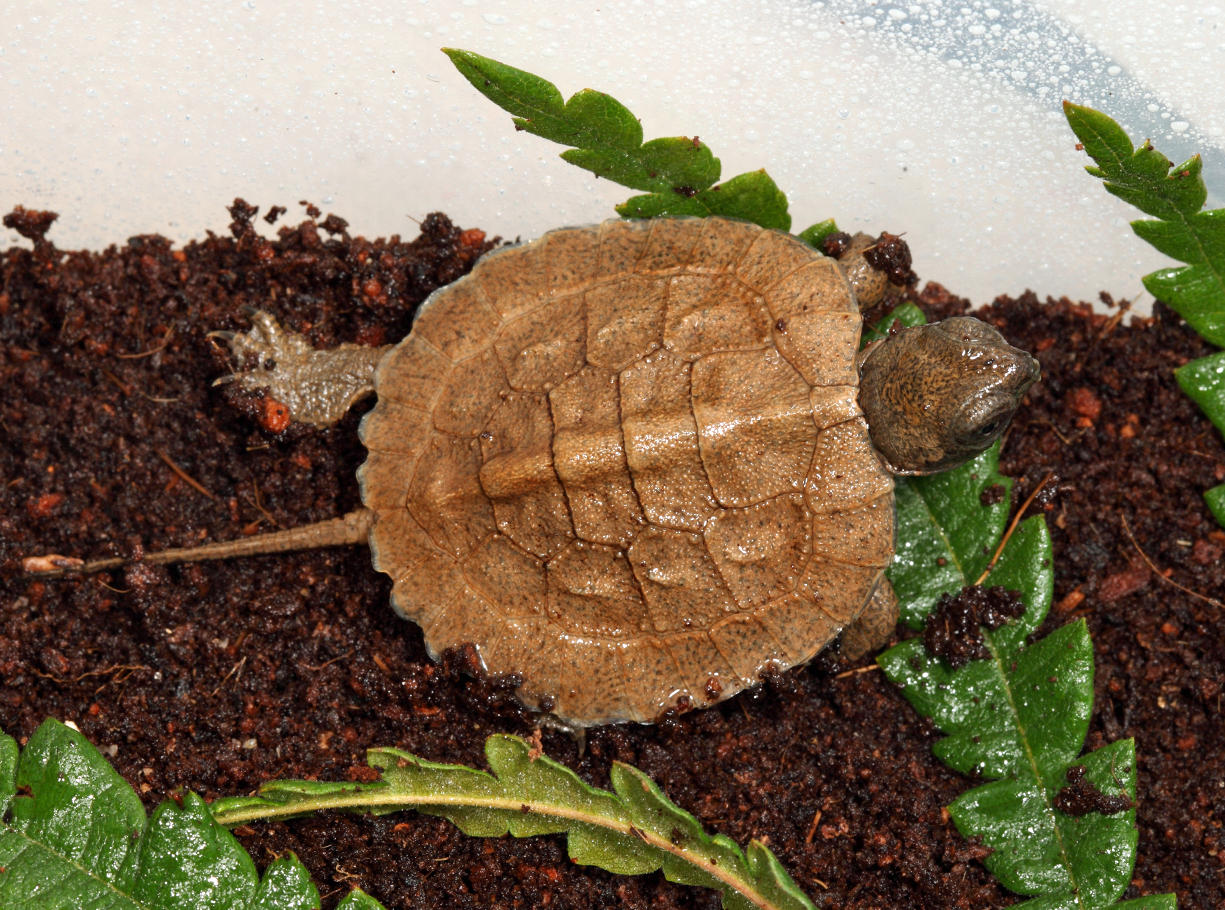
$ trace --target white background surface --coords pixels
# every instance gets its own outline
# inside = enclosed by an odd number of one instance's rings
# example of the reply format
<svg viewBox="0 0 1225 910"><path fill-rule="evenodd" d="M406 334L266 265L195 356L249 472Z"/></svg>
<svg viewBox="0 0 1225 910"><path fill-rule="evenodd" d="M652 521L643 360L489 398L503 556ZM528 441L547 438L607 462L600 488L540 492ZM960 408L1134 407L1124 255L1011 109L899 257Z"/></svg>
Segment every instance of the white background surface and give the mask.
<svg viewBox="0 0 1225 910"><path fill-rule="evenodd" d="M1058 110L1061 97L1102 108L1176 160L1201 150L1214 205L1222 205L1225 165L1225 7L1192 3L1155 6L1148 0L979 0L802 2L726 0L563 2L548 0L333 0L329 2L0 2L0 210L19 204L61 213L50 237L62 248L99 248L138 233L160 232L180 241L225 229L231 199L290 206L287 223L301 217L300 199L347 218L354 234L415 236L414 220L441 208L462 225L525 240L552 226L599 221L631 193L557 160L558 146L512 129L507 115L470 88L437 48L469 48L547 77L568 96L584 86L608 91L641 117L646 137L697 133L723 161L723 177L764 166L790 198L794 231L831 216L847 229L905 231L920 274L980 302L1026 289L1093 299L1101 288L1123 297L1140 293L1139 276L1165 262L1130 233L1132 212L1082 171L1085 159ZM0 245L27 244L13 232L0 230Z"/></svg>

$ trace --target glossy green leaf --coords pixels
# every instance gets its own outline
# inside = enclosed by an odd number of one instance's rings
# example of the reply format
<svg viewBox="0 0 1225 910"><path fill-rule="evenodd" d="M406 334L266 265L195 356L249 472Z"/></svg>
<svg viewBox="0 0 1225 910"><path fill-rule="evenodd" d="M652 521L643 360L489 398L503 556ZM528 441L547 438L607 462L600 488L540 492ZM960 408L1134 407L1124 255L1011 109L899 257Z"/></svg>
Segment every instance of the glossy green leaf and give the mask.
<svg viewBox="0 0 1225 910"><path fill-rule="evenodd" d="M1210 510L1220 525L1225 528L1225 484L1208 489L1204 494L1205 500Z"/></svg>
<svg viewBox="0 0 1225 910"><path fill-rule="evenodd" d="M995 778L1013 774L1038 752L1071 758L1078 754L1086 732L1092 697L1092 653L1086 632L1082 640L1074 635L1075 625L1062 628L1038 644L1022 663L1013 660L1018 647L1041 622L1050 604L1050 576L1043 578L1042 563L1049 563L1050 539L1042 519L1035 516L1021 525L986 584L1009 587L1019 582L1023 599L1030 605L1020 619L983 634L993 659L974 661L955 671L926 653L922 639L908 639L878 658L889 677L903 686L906 699L950 736L935 745L936 754L956 770ZM1044 737L1041 743L1025 743L1025 731L1035 728ZM1063 666L1060 662L1069 652L1081 658L1083 665ZM1045 680L1054 674L1056 682L1048 685ZM1036 563L1040 570L1027 578ZM1062 766L1050 772L1062 775ZM1024 688L1039 683L1039 690Z"/></svg>
<svg viewBox="0 0 1225 910"><path fill-rule="evenodd" d="M468 51L443 49L458 70L479 91L512 115L515 127L569 147L560 157L601 177L645 193L616 207L624 217L645 218L663 215L722 216L744 219L772 229L790 230L786 197L764 170L744 173L717 185L722 164L697 137L666 137L644 141L640 123L626 107L607 94L587 89L564 101L556 86L538 76Z"/></svg>
<svg viewBox="0 0 1225 910"><path fill-rule="evenodd" d="M905 697L947 735L934 746L934 752L954 769L993 780L962 795L949 807L954 823L966 837L978 837L994 851L984 862L1003 884L1018 893L1041 896L1020 906L1093 908L1111 906L1129 882L1137 848L1133 809L1108 816L1097 812L1073 818L1055 808L1055 798L1065 784L1068 767L1083 765L1091 782L1107 795L1123 792L1135 800L1135 759L1132 741L1114 743L1087 755L1080 755L1090 718L1093 693L1093 651L1084 620L1076 621L1031 644L1026 643L1047 615L1053 591L1050 539L1042 517L1032 517L1019 525L984 584L1018 591L1027 608L1022 617L995 629L979 629L989 656L954 670L926 651L922 639L909 639L877 658L887 675L902 686ZM963 490L962 503L969 506L972 487Z"/></svg>
<svg viewBox="0 0 1225 910"><path fill-rule="evenodd" d="M912 302L907 301L896 307L879 322L875 325L864 330L861 339L861 347L885 337L895 326L908 327L926 324L926 316L918 306Z"/></svg>
<svg viewBox="0 0 1225 910"><path fill-rule="evenodd" d="M383 905L379 902L361 890L353 890L337 905L337 910L384 910Z"/></svg>
<svg viewBox="0 0 1225 910"><path fill-rule="evenodd" d="M1025 894L1078 893L1081 907L1103 907L1118 899L1130 881L1137 840L1134 807L1108 815L1097 811L1074 817L1050 807L1050 802L1065 782L1061 777L1046 786L1035 786L1032 779L1012 778L978 787L954 801L949 810L960 831L968 836L979 836L995 850L985 863L1007 888ZM1088 779L1105 795L1125 794L1134 801L1136 770L1134 740L1119 740L1076 761L1086 769Z"/></svg>
<svg viewBox="0 0 1225 910"><path fill-rule="evenodd" d="M825 239L839 230L833 218L813 224L796 235L806 243L816 249L821 250Z"/></svg>
<svg viewBox="0 0 1225 910"><path fill-rule="evenodd" d="M1036 898L1013 906L1010 910L1092 910L1091 906L1075 896ZM1178 904L1174 894L1163 894L1161 895L1152 895L1109 905L1110 910L1175 910Z"/></svg>
<svg viewBox="0 0 1225 910"><path fill-rule="evenodd" d="M184 907L242 910L302 910L319 907L319 896L301 864L291 856L271 864L261 881L249 856L227 830L213 820L205 804L194 794L186 793L181 805L164 801L148 819L135 792L78 731L50 719L40 726L19 754L11 737L0 735L0 805L8 810L0 821L0 907L129 910L177 910Z"/></svg>
<svg viewBox="0 0 1225 910"><path fill-rule="evenodd" d="M901 621L917 629L944 593L954 593L975 582L986 567L1007 522L1012 480L998 473L999 443L953 471L923 477L899 478L896 490L898 537L896 556L887 574L898 598ZM999 487L998 495L987 494L989 489Z"/></svg>
<svg viewBox="0 0 1225 910"><path fill-rule="evenodd" d="M1175 375L1182 391L1195 401L1219 430L1225 434L1225 351L1197 359L1175 370Z"/></svg>
<svg viewBox="0 0 1225 910"><path fill-rule="evenodd" d="M586 785L571 769L533 751L530 744L517 736L493 735L486 742L486 755L492 774L460 765L431 762L396 749L372 749L368 754L369 764L380 772L380 779L369 783L281 781L264 785L259 796L220 800L211 807L216 820L231 826L260 818L284 818L329 808L380 813L409 809L447 818L470 836L494 837L509 834L519 837L550 833L566 833L571 859L626 875L662 870L669 881L718 889L725 908L772 908L794 910L813 907L766 846L753 841L745 852L727 836L706 834L697 819L668 800L653 781L633 767L615 762L611 771L612 791Z"/></svg>
<svg viewBox="0 0 1225 910"><path fill-rule="evenodd" d="M11 801L16 794L16 777L19 754L19 748L16 740L0 731L0 819L6 815Z"/></svg>
<svg viewBox="0 0 1225 910"><path fill-rule="evenodd" d="M310 880L308 871L293 855L287 855L279 858L267 867L254 897L248 905L251 910L279 910L283 908L317 908L318 904L313 897L317 892ZM354 892L364 898L366 910L385 910L381 904L362 892ZM204 811L211 823L211 815L205 807Z"/></svg>

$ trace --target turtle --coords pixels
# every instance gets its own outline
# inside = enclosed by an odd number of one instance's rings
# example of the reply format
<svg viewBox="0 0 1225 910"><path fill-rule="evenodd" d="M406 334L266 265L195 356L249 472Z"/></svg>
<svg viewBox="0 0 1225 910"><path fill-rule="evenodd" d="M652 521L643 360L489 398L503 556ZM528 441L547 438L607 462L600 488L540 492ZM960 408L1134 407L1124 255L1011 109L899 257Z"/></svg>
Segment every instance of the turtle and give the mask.
<svg viewBox="0 0 1225 910"><path fill-rule="evenodd" d="M359 428L368 456L357 473L364 508L320 524L144 556L146 562L170 562L368 542L374 567L391 577L393 609L421 626L430 656L472 642L487 673L519 675L519 700L574 728L625 721L653 722L671 707L706 707L753 685L767 672L805 663L837 639L843 655L854 658L887 642L897 622L896 600L885 574L895 550L894 475L932 473L958 465L992 445L1041 371L1034 357L1009 345L995 328L969 316L898 330L860 350L862 314L885 293L885 276L867 263L874 240L858 234L838 260L788 234L734 219L676 217L565 228L485 255L466 276L434 292L421 306L407 337L385 348L348 344L321 352L265 312L255 313L249 332L217 332L245 369L219 378L286 404L294 420L322 427L335 423L360 397L378 395ZM28 569L97 571L126 560L28 559Z"/></svg>

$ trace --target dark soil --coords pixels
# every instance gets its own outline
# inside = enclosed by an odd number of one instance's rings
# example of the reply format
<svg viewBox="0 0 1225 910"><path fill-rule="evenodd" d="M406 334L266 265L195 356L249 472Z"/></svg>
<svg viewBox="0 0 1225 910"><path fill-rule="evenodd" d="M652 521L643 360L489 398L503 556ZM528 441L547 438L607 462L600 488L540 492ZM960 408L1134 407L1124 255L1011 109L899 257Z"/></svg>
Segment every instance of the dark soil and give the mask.
<svg viewBox="0 0 1225 910"><path fill-rule="evenodd" d="M211 797L251 792L263 781L281 777L361 778L365 747L391 744L432 759L482 765L482 741L494 731L531 735L534 719L517 707L508 685L481 679L462 653L433 664L417 628L396 618L387 605L389 585L357 547L166 568L142 566L86 578L36 581L20 575L20 558L45 552L98 557L234 537L336 516L357 505L358 411L328 432L288 425L274 406L238 399L210 386L229 366L205 333L244 327L247 308L268 308L319 343L395 341L428 291L461 275L490 243L433 215L413 243L350 236L342 219L307 220L266 241L251 228L252 208L237 204L231 237L214 237L177 249L162 237L141 236L100 253L58 251L42 237L49 223L35 212L12 216L36 244L3 253L0 325L0 726L23 741L47 715L75 722L152 805L182 786ZM1128 897L1174 890L1182 908L1225 907L1224 537L1199 497L1203 489L1225 479L1225 446L1210 424L1177 389L1170 370L1209 350L1165 307L1130 325L1065 300L1041 302L1028 295L997 301L981 313L1041 360L1044 373L1006 439L1003 470L1017 479L1014 506L1053 473L1036 507L1046 511L1055 543L1056 601L1047 629L1084 616L1094 639L1096 703L1087 747L1135 736L1139 755L1139 859ZM565 733L545 729L544 749L602 787L614 758L636 764L711 830L768 841L804 890L833 908L984 908L1014 902L979 862L986 851L960 838L942 808L971 784L930 755L937 734L866 661L855 674L825 656L722 705L652 726L592 729L583 755ZM441 820L408 813L376 820L329 815L239 831L260 866L292 848L309 867L329 907L357 884L395 908L715 908L714 893L667 884L660 876L620 877L570 863L561 838L472 840ZM965 303L928 284L920 299L936 317L965 309Z"/></svg>

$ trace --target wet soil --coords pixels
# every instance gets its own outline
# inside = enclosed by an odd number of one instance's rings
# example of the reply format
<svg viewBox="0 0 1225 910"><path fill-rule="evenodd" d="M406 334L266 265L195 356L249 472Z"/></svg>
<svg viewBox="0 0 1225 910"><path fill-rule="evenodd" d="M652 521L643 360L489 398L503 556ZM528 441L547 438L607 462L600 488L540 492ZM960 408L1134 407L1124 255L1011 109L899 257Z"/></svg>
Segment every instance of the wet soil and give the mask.
<svg viewBox="0 0 1225 910"><path fill-rule="evenodd" d="M365 240L319 212L265 240L252 226L255 210L239 202L230 234L178 247L145 235L99 253L58 251L43 236L51 222L34 212L11 216L33 243L3 252L0 326L0 726L23 741L47 715L75 722L151 805L182 787L210 797L246 793L273 777L361 778L365 747L392 744L432 759L481 765L484 737L499 730L530 736L536 725L503 683L482 679L462 652L436 664L426 655L420 632L387 607L389 585L357 547L169 568L139 566L86 578L42 582L20 576L20 558L42 552L98 557L233 537L332 517L357 506L358 408L336 429L288 427L276 408L210 387L229 366L205 333L245 327L250 308L267 308L321 344L395 341L428 291L461 275L491 242L431 215L417 240ZM1225 446L1211 425L1178 391L1170 370L1209 350L1166 308L1131 324L1081 304L1026 296L998 300L980 312L1017 344L1037 353L1044 371L1006 439L1002 470L1017 478L1014 507L1050 475L1039 501L1055 539L1056 601L1046 630L1080 616L1088 620L1096 655L1096 699L1088 748L1135 736L1139 755L1139 859L1128 897L1174 890L1182 908L1225 907L1225 610L1225 540L1199 495L1225 478ZM640 767L711 830L767 841L803 888L830 908L984 908L1013 903L980 864L985 851L959 837L942 808L972 784L931 757L937 734L866 661L848 668L825 655L723 705L654 725L594 729L583 754L565 733L544 729L544 749L602 787L614 758ZM649 876L621 877L570 863L560 838L471 840L443 821L408 813L377 820L328 815L239 831L260 866L291 849L309 866L329 908L356 884L395 908L715 908L717 896ZM933 317L966 310L966 303L929 283L919 297Z"/></svg>

